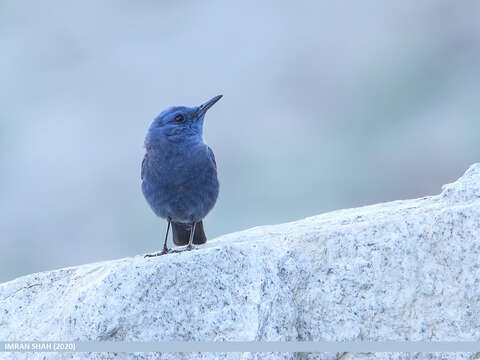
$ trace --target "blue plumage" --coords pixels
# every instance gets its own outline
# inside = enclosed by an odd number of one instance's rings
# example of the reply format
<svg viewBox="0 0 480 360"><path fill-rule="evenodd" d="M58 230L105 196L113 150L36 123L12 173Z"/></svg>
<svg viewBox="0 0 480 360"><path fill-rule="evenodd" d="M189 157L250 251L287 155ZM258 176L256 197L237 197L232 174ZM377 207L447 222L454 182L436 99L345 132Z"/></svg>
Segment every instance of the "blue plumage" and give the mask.
<svg viewBox="0 0 480 360"><path fill-rule="evenodd" d="M206 241L203 231L203 225L195 228L214 206L219 192L216 164L213 152L203 141L203 124L206 111L222 97L220 95L197 107L171 107L167 109L154 119L149 128L145 140L146 153L142 163L141 177L142 181L142 191L148 203L156 215L168 220L167 233L162 254L167 252L166 243L170 221L173 225L174 239L176 244L187 244L184 233L189 235L188 244L191 249L193 243L202 243ZM188 233L181 229L191 229Z"/></svg>

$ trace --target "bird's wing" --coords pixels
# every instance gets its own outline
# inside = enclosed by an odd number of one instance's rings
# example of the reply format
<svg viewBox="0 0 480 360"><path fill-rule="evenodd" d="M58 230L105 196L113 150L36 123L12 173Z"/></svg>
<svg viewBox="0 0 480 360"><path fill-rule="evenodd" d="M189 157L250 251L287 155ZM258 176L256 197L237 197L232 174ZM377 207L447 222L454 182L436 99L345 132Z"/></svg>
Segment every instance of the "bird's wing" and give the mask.
<svg viewBox="0 0 480 360"><path fill-rule="evenodd" d="M209 146L207 146L210 157L213 162L215 166L216 169L217 167L216 162L214 154L212 150Z"/></svg>
<svg viewBox="0 0 480 360"><path fill-rule="evenodd" d="M141 180L143 180L144 176L146 163L148 160L147 161L148 155L148 153L145 153L144 157L142 161L141 170Z"/></svg>

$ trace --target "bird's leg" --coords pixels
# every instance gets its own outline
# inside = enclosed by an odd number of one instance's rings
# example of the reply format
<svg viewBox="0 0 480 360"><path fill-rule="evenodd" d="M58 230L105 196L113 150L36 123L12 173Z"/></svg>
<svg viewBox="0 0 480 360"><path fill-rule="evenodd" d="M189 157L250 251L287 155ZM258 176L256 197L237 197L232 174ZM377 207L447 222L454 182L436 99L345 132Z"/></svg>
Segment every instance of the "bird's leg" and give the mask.
<svg viewBox="0 0 480 360"><path fill-rule="evenodd" d="M171 221L171 220L169 217L168 220L167 229L164 241L164 247L163 245L162 255L168 253L167 243L168 237Z"/></svg>
<svg viewBox="0 0 480 360"><path fill-rule="evenodd" d="M190 234L189 241L188 246L187 244L186 250L192 250L194 248L193 245L194 232L195 233L196 222L193 222Z"/></svg>
<svg viewBox="0 0 480 360"><path fill-rule="evenodd" d="M167 247L167 243L171 220L172 219L168 218L167 230L166 232L163 249L162 252L158 253L150 254L145 255L145 258L149 257L153 257L163 255L169 253L169 251Z"/></svg>

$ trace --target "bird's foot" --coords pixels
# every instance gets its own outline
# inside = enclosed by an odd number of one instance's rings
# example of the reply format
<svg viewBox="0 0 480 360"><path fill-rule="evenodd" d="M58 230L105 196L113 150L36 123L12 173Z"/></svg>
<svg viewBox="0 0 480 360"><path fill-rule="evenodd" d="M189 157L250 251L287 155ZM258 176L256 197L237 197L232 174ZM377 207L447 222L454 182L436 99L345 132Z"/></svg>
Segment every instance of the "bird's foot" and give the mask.
<svg viewBox="0 0 480 360"><path fill-rule="evenodd" d="M152 257L161 256L169 253L172 252L172 251L167 248L165 248L160 252L150 254L146 254L144 257L144 258L148 258Z"/></svg>
<svg viewBox="0 0 480 360"><path fill-rule="evenodd" d="M197 250L198 248L192 245L188 245L185 247L180 249L170 250L169 249L169 253L179 253L192 250Z"/></svg>

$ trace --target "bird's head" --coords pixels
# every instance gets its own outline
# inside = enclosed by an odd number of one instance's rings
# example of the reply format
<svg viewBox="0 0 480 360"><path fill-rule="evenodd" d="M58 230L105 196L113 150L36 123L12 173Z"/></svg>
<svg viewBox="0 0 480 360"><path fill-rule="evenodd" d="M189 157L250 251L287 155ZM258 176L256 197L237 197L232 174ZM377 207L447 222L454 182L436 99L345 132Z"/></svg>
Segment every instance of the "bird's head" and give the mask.
<svg viewBox="0 0 480 360"><path fill-rule="evenodd" d="M147 146L167 141L177 142L192 141L201 141L202 139L204 117L207 110L215 104L223 95L218 95L199 106L191 107L177 106L169 107L158 115L151 124L148 130L145 142Z"/></svg>

